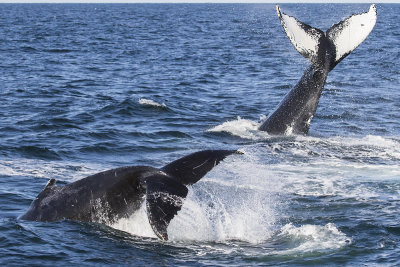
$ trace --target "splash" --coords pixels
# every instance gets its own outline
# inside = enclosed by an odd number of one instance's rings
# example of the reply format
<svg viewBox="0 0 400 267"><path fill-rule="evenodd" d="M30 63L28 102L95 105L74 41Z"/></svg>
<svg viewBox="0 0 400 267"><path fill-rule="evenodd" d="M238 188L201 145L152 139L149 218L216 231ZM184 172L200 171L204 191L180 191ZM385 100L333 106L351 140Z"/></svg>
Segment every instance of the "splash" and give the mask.
<svg viewBox="0 0 400 267"><path fill-rule="evenodd" d="M211 181L208 181L201 184L194 190L190 192L184 206L179 215L170 225L168 230L172 241L189 241L226 242L232 240L238 240L253 243L260 243L269 238L272 234L276 216L274 215L273 202L269 196L265 192L244 187L237 187L232 185L224 186Z"/></svg>
<svg viewBox="0 0 400 267"><path fill-rule="evenodd" d="M129 233L135 236L148 237L153 238L157 238L152 229L147 216L146 207L145 203L143 203L138 211L137 211L128 218L123 218L118 221L110 226L116 229L124 231Z"/></svg>
<svg viewBox="0 0 400 267"><path fill-rule="evenodd" d="M197 183L189 188L189 193L180 212L174 217L168 228L169 241L186 243L209 242L228 243L232 241L246 242L252 244L268 243L275 238L278 230L280 238L287 239L290 249L283 251L290 253L320 251L341 248L350 242L348 237L331 223L324 226L312 225L295 226L291 224L279 225L281 220L296 213L293 209L293 203L310 198L319 205L324 205L323 201L319 202L318 197L331 197L345 199L355 199L359 202L384 201L389 198L399 199L399 189L394 183L392 189L377 187L374 181L385 179L389 181L388 186L392 186L392 181L400 176L397 165L367 164L356 157L376 157L375 151L381 149L387 150L400 148L396 141L385 138L386 142L381 143L365 155L361 154L365 145L371 146L379 137L368 136L360 139L335 137L326 139L311 137L299 137L262 146L258 143L239 149L245 153L239 157L228 157ZM149 224L145 208L143 208L128 219L123 219L114 227L132 234L147 237L155 237ZM354 159L343 158L343 154L354 153ZM356 148L361 144L361 148Z"/></svg>
<svg viewBox="0 0 400 267"><path fill-rule="evenodd" d="M221 163L199 182L189 188L189 192L181 209L171 222L168 228L169 240L173 242L228 242L232 240L242 241L255 244L262 243L273 235L277 217L277 202L275 196L270 190L271 186L265 186L268 182L260 185L254 180L238 176L237 175L246 169L235 170L230 167L239 163L234 156ZM128 219L122 219L111 227L139 236L150 237L155 237L147 218L145 203L139 210ZM244 165L247 169L250 165Z"/></svg>
<svg viewBox="0 0 400 267"><path fill-rule="evenodd" d="M196 188L190 190L182 209L171 222L168 228L168 232L169 240L173 242L226 242L232 240L238 240L253 243L260 243L268 239L273 233L273 226L275 222L275 216L274 211L271 207L271 200L262 193L257 191L240 188L217 188L221 193L214 191L215 184L208 182L208 184L203 184ZM143 204L140 209L127 219L122 219L110 226L117 229L128 232L132 235L157 238L156 237L149 223L146 211L145 204ZM231 196L235 196L234 201Z"/></svg>

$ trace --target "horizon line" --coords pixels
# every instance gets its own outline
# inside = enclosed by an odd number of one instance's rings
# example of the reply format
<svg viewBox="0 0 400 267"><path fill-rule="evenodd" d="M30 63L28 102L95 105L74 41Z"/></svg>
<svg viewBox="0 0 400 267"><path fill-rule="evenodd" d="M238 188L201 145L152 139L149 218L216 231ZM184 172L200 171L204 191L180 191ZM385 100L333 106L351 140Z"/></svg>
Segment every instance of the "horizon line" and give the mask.
<svg viewBox="0 0 400 267"><path fill-rule="evenodd" d="M0 4L3 3L11 4L32 3L61 4L76 3L80 3L84 4L89 3L119 4L122 3L145 3L166 4L187 3L185 4L198 3L214 3L216 4L223 3L252 4L259 4L266 3L264 4L284 3L293 4L300 3L304 4L309 3L330 3L353 4L361 4L384 3L399 4L399 0L378 0L374 1L358 0L353 0L349 1L343 0L330 0L326 1L320 0L269 0L252 0L248 1L242 0L118 0L114 1L108 0L13 0L15 1L7 0L0 0Z"/></svg>

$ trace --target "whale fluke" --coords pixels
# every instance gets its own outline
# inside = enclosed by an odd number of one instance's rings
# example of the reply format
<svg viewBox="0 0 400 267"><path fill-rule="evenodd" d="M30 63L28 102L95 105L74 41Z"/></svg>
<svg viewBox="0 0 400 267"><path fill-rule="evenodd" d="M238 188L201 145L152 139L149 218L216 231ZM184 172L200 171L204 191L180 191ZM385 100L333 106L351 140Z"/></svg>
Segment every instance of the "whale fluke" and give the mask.
<svg viewBox="0 0 400 267"><path fill-rule="evenodd" d="M172 162L160 169L173 178L167 178L161 175L157 174L146 179L147 186L146 191L146 205L149 220L153 230L158 237L163 240L168 240L167 229L169 223L182 207L183 201L189 191L185 185L190 185L195 183L199 180L228 155L234 154L239 152L235 150L207 150L196 152Z"/></svg>
<svg viewBox="0 0 400 267"><path fill-rule="evenodd" d="M372 4L368 12L360 14L353 15L332 26L331 28L327 30L326 35L333 43L336 51L335 64L330 68L332 69L342 60L362 43L368 36L373 29L376 23L377 19L377 10L375 4Z"/></svg>
<svg viewBox="0 0 400 267"><path fill-rule="evenodd" d="M162 240L168 240L167 229L170 222L181 208L189 190L186 186L196 182L228 155L240 153L234 150L205 150L188 155L169 164L161 169L145 166L131 166L114 169L98 173L64 186L56 186L56 181L52 178L32 203L29 209L20 219L38 221L49 221L70 220L111 224L122 218L127 218L140 208L141 204L146 200L146 208L149 221L154 233Z"/></svg>
<svg viewBox="0 0 400 267"><path fill-rule="evenodd" d="M258 129L274 135L306 134L308 133L311 121L316 111L319 101L328 73L342 60L364 41L376 24L377 16L376 6L372 4L367 12L360 14L353 15L332 26L325 33L319 29L313 27L304 23L297 19L282 12L278 6L276 6L277 13L286 34L297 51L311 62L311 66L307 68L300 80L262 124Z"/></svg>
<svg viewBox="0 0 400 267"><path fill-rule="evenodd" d="M177 160L172 162L161 169L163 171L172 176L176 177L182 184L186 185L190 185L195 183L205 175L209 171L227 156L233 154L238 153L242 153L235 150L203 150L205 151L196 152Z"/></svg>
<svg viewBox="0 0 400 267"><path fill-rule="evenodd" d="M375 4L372 4L367 12L360 14L355 14L331 26L325 33L319 29L313 27L300 21L296 18L283 13L277 4L276 9L282 25L289 39L297 51L306 58L316 67L320 67L324 62L325 57L324 53L329 53L332 55L330 69L331 70L342 60L363 42L367 37L375 26L377 19L377 12ZM334 51L324 51L331 49Z"/></svg>
<svg viewBox="0 0 400 267"><path fill-rule="evenodd" d="M187 196L188 191L187 187L174 179L167 178L160 175L155 175L147 182L146 195L146 205L149 222L155 234L162 240L168 240L167 228L170 222L182 207L184 198Z"/></svg>
<svg viewBox="0 0 400 267"><path fill-rule="evenodd" d="M289 39L295 48L301 55L309 60L313 64L317 63L318 53L320 46L320 44L325 35L324 32L316 28L311 27L311 26L300 21L294 17L287 15L281 11L278 5L276 5L276 10L280 19L283 28Z"/></svg>

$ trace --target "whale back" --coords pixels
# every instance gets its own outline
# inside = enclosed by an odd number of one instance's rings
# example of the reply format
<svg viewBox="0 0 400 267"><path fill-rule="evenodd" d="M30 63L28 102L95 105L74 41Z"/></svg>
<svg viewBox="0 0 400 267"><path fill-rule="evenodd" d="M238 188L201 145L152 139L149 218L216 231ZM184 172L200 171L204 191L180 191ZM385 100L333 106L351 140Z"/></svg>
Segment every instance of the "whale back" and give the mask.
<svg viewBox="0 0 400 267"><path fill-rule="evenodd" d="M158 171L157 169L145 166L130 166L109 170L92 175L64 186L56 186L56 181L52 178L42 191L31 204L30 209L20 219L39 221L49 221L70 220L111 224L123 217L127 217L140 207L140 203L143 202L145 191L141 184L141 177L146 173Z"/></svg>

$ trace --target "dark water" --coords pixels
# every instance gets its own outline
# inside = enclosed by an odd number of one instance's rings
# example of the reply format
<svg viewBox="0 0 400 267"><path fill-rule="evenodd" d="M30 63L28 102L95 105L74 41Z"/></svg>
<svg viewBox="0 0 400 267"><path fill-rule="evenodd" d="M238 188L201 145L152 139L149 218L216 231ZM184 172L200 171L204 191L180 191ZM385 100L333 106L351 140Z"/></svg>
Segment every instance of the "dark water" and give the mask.
<svg viewBox="0 0 400 267"><path fill-rule="evenodd" d="M271 111L300 77L308 63L294 49L283 32L273 5L163 4L34 5L0 4L0 265L108 264L123 265L352 265L379 265L392 266L400 264L400 169L400 92L399 5L378 5L378 23L368 39L330 73L309 136L272 137L256 130L262 115ZM56 178L59 184L67 183L105 169L128 165L146 164L158 167L186 154L205 148L239 148L246 154L227 159L191 188L182 210L172 221L168 230L171 241L162 242L154 238L143 208L131 217L112 226L71 222L41 223L18 220L49 179ZM346 16L368 10L369 5L296 5L282 4L282 10L324 30Z"/></svg>

